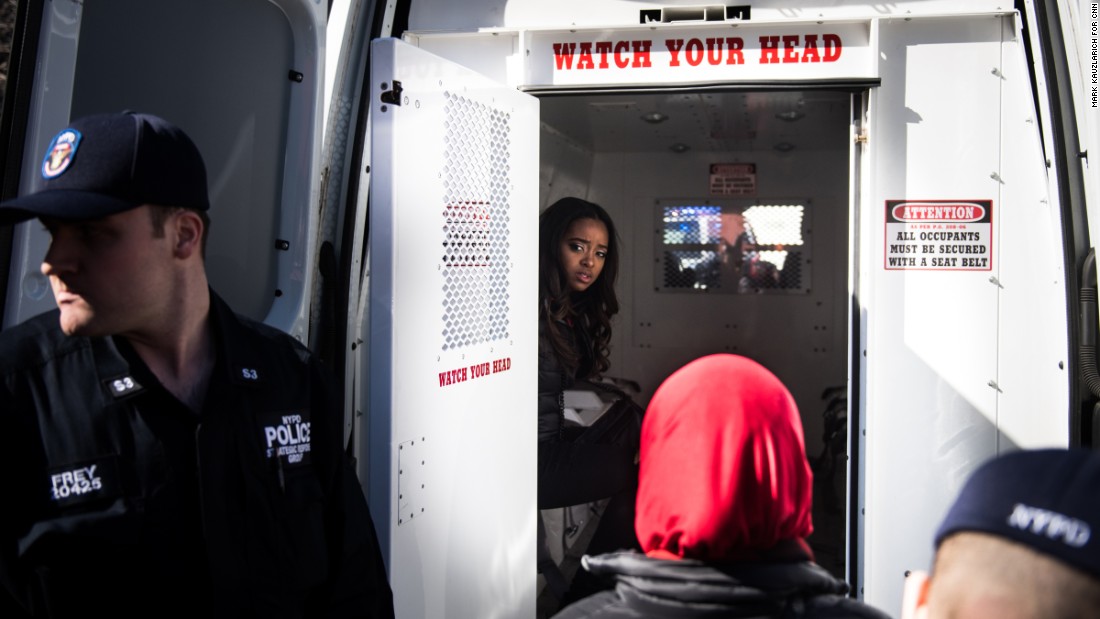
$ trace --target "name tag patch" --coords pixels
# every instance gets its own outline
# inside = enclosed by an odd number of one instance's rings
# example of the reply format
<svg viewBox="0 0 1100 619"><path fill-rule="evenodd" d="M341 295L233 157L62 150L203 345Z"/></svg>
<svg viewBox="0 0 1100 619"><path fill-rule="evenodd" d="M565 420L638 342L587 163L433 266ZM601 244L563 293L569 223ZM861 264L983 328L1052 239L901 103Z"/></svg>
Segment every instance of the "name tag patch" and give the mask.
<svg viewBox="0 0 1100 619"><path fill-rule="evenodd" d="M263 441L265 448L266 457L270 460L278 459L283 465L301 465L308 464L311 449L310 420L309 411L267 414L262 425Z"/></svg>
<svg viewBox="0 0 1100 619"><path fill-rule="evenodd" d="M112 456L96 460L53 467L48 470L49 497L61 507L119 495L116 459Z"/></svg>

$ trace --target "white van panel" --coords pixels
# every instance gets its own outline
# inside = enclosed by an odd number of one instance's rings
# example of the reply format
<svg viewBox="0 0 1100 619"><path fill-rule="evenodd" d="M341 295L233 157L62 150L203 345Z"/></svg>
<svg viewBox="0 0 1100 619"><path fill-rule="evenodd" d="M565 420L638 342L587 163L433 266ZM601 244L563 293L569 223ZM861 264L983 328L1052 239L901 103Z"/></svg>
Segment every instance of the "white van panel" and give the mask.
<svg viewBox="0 0 1100 619"><path fill-rule="evenodd" d="M999 11L1009 7L996 0L902 0L889 3L845 0L808 0L795 4L785 0L745 0L741 2L709 2L697 0L667 0L659 2L640 0L608 0L597 2L589 0L560 0L556 2L541 0L465 0L459 10L453 0L420 0L412 3L409 19L409 30L463 30L498 27L515 28L618 26L639 24L641 10L666 10L666 19L686 19L671 15L683 8L739 6L751 8L751 22L864 17L878 17Z"/></svg>
<svg viewBox="0 0 1100 619"><path fill-rule="evenodd" d="M880 27L883 86L872 92L869 146L871 199L864 202L860 228L871 236L871 252L861 263L861 293L868 333L863 361L866 371L866 485L863 590L868 601L897 614L906 570L929 568L933 532L959 487L978 464L995 454L1016 448L1066 443L1067 378L1057 365L1066 355L1064 290L1062 286L1056 208L1047 198L1041 147L1030 119L1030 88L1011 16L944 20L884 20ZM884 205L888 199L991 200L989 270L940 268L885 270L883 252L898 239L887 238L883 223Z"/></svg>
<svg viewBox="0 0 1100 619"><path fill-rule="evenodd" d="M872 235L872 252L861 265L866 287L861 297L867 316L869 334L863 361L868 365L866 389L866 501L861 514L865 521L863 588L866 600L898 616L905 570L926 568L931 555L931 537L942 513L974 466L997 451L996 392L987 382L996 378L997 288L988 279L998 271L884 270L888 240L885 233L885 201L892 199L974 199L999 196L998 183L989 177L999 166L1000 79L990 71L1000 65L1001 27L999 18L982 18L964 21L883 22L880 27L883 87L872 92L870 134L872 196L863 204L862 233ZM994 201L993 222L999 222L1000 202ZM966 97L950 96L965 89ZM994 252L1000 251L994 234Z"/></svg>
<svg viewBox="0 0 1100 619"><path fill-rule="evenodd" d="M1046 172L1035 109L1027 95L1029 88L1025 55L1018 22L1005 19L1001 105L1001 157L1000 164L1002 216L998 231L1003 249L999 254L1001 276L998 301L999 327L998 429L1001 435L1001 450L1013 445L1028 448L1068 446L1070 426L1062 411L1069 411L1070 355L1076 352L1068 350L1064 262L1061 255L1064 246L1062 217L1051 175Z"/></svg>
<svg viewBox="0 0 1100 619"><path fill-rule="evenodd" d="M387 562L398 617L534 617L536 585L536 318L538 175L538 101L392 38L372 42L372 176L370 221L370 470L369 501Z"/></svg>

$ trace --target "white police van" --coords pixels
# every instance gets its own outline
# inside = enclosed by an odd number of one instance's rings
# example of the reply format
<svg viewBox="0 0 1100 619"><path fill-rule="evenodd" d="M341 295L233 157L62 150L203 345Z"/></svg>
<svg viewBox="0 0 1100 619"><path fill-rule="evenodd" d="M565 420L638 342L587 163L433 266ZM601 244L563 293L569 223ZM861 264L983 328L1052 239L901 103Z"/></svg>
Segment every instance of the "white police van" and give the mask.
<svg viewBox="0 0 1100 619"><path fill-rule="evenodd" d="M1100 237L1100 117L1097 113L1097 2L1089 0L795 0L708 4L694 0L158 0L4 0L0 10L4 97L0 128L3 198L34 190L38 158L56 129L82 114L135 108L168 117L195 138L208 163L214 222L208 258L212 284L237 310L291 332L343 370L348 397L347 428L380 535L400 617L531 617L544 584L535 571L537 551L549 543L560 561L583 525L569 512L547 540L537 536L535 501L536 232L538 211L563 195L583 196L609 209L624 245L610 374L636 382L642 404L666 375L694 357L729 351L759 360L789 385L798 402L818 477L813 545L821 563L853 584L854 595L896 615L906 570L928 567L932 529L968 472L992 454L1019 448L1099 444L1096 279L1091 239ZM52 307L49 287L37 269L48 239L30 222L0 233L0 293L5 327Z"/></svg>

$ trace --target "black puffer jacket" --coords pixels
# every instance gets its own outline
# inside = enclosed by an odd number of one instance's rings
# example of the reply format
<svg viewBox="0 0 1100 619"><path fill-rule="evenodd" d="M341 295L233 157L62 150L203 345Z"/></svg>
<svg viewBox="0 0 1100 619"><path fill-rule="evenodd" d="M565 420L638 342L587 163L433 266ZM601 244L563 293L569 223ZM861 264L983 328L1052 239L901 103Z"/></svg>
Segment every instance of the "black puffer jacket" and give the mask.
<svg viewBox="0 0 1100 619"><path fill-rule="evenodd" d="M574 378L563 367L549 339L545 322L540 318L538 334L538 442L555 441L561 440L561 434L564 422L563 413L563 391L574 384ZM563 324L561 329L568 329Z"/></svg>
<svg viewBox="0 0 1100 619"><path fill-rule="evenodd" d="M564 425L563 404L563 392L573 387L577 381L591 379L595 365L592 339L586 328L580 322L570 325L560 322L556 323L556 327L566 336L567 341L573 345L578 354L578 367L571 369L563 365L550 340L548 333L549 328L540 315L538 344L539 442L562 440L562 432Z"/></svg>
<svg viewBox="0 0 1100 619"><path fill-rule="evenodd" d="M585 568L596 575L617 581L615 589L597 594L577 602L555 615L555 619L590 618L664 618L723 617L839 619L843 618L888 619L888 615L872 607L846 597L847 584L834 578L824 569L810 561L774 563L733 564L719 567L688 559L676 561L650 558L640 553L621 552L584 557Z"/></svg>

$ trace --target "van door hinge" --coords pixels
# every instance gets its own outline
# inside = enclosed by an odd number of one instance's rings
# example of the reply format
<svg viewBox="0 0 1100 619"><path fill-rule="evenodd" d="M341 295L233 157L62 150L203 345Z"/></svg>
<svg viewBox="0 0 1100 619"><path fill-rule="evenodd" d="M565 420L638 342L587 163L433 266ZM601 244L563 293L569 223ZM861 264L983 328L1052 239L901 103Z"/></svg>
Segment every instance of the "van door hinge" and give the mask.
<svg viewBox="0 0 1100 619"><path fill-rule="evenodd" d="M866 130L862 130L855 138L855 142L859 144L866 144L868 141L868 135Z"/></svg>
<svg viewBox="0 0 1100 619"><path fill-rule="evenodd" d="M383 103L401 106L401 96L403 88L401 82L397 80L393 80L391 89L385 90L381 93L381 100ZM385 89L387 85L383 84L383 88Z"/></svg>

